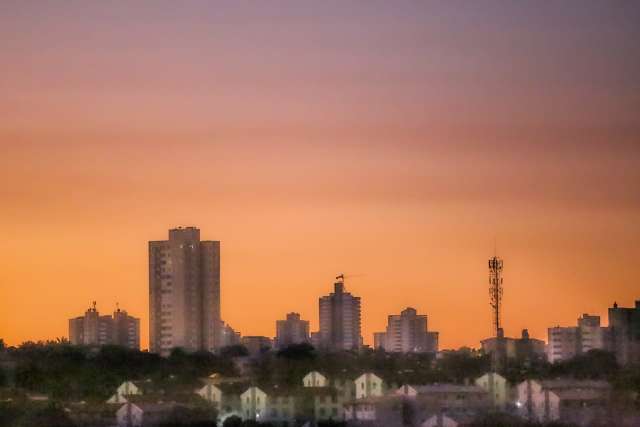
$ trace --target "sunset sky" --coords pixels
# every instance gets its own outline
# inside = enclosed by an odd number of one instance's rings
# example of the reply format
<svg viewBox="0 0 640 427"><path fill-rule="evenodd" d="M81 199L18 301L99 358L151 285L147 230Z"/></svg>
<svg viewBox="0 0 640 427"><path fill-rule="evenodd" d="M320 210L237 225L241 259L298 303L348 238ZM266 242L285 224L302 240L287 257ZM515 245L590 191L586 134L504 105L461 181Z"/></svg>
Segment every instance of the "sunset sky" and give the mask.
<svg viewBox="0 0 640 427"><path fill-rule="evenodd" d="M640 1L460 1L260 2L88 1L33 2L18 0L0 3L0 232L0 337L10 344L67 336L67 318L81 315L94 299L105 314L119 305L141 319L142 347L148 346L148 240L166 239L169 227L197 225L204 239L222 241L222 318L244 335L275 335L275 321L296 310L318 328L318 297L331 291L334 276L345 272L347 290L362 297L364 342L386 326L386 316L411 305L429 316L429 328L440 332L440 348L476 345L491 333L487 262L496 247L505 264L505 334L518 335L523 327L545 341L547 326L573 325L581 313L605 315L612 302L631 307L640 291Z"/></svg>

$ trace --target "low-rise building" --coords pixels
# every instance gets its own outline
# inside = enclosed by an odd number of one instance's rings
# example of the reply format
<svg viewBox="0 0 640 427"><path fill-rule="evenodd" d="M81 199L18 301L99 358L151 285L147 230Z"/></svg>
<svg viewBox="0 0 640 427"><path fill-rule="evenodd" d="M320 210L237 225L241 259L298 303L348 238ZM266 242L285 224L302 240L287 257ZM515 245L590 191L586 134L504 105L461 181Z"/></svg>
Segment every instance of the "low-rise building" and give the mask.
<svg viewBox="0 0 640 427"><path fill-rule="evenodd" d="M479 413L488 409L492 406L491 400L487 391L483 388L476 385L472 385L450 384L443 383L439 384L419 385L404 385L395 390L394 394L417 402L422 410L429 414L435 413L444 410L448 413Z"/></svg>
<svg viewBox="0 0 640 427"><path fill-rule="evenodd" d="M120 404L128 402L128 397L143 394L143 386L142 382L136 381L131 381L127 380L122 383L116 390L114 394L105 402L111 404Z"/></svg>
<svg viewBox="0 0 640 427"><path fill-rule="evenodd" d="M390 395L392 396L374 396L357 399L345 404L344 415L344 419L348 425L353 425L357 426L364 425L372 427L399 427L404 424L403 415L403 397Z"/></svg>
<svg viewBox="0 0 640 427"><path fill-rule="evenodd" d="M288 425L293 423L295 419L297 407L296 401L298 396L289 390L274 388L269 390L267 395L266 412L265 417L259 419L278 425Z"/></svg>
<svg viewBox="0 0 640 427"><path fill-rule="evenodd" d="M205 384L194 392L200 396L212 405L216 410L221 410L222 406L222 390L216 385L216 381L211 378L206 378L201 381Z"/></svg>
<svg viewBox="0 0 640 427"><path fill-rule="evenodd" d="M504 409L508 404L510 397L510 390L509 385L506 379L500 375L494 372L490 372L483 375L475 380L475 385L485 390L488 394L490 400L495 408Z"/></svg>
<svg viewBox="0 0 640 427"><path fill-rule="evenodd" d="M251 420L259 421L267 418L267 394L262 390L255 386L253 386L248 388L245 392L240 395L242 419Z"/></svg>
<svg viewBox="0 0 640 427"><path fill-rule="evenodd" d="M453 418L444 414L444 413L440 412L435 414L423 421L420 425L420 427L458 427L459 423Z"/></svg>
<svg viewBox="0 0 640 427"><path fill-rule="evenodd" d="M326 377L320 373L316 371L311 371L303 377L303 387L325 387L328 385L328 381Z"/></svg>
<svg viewBox="0 0 640 427"><path fill-rule="evenodd" d="M526 380L517 386L518 394L517 407L520 414L523 418L531 422L540 422L545 423L555 421L559 421L582 426L586 426L595 424L602 425L608 425L608 419L609 415L607 409L610 398L610 385L603 381L582 381L570 379L546 380L548 381Z"/></svg>
<svg viewBox="0 0 640 427"><path fill-rule="evenodd" d="M384 381L379 377L373 373L364 373L355 380L355 389L356 399L360 399L368 397L379 397L384 395Z"/></svg>

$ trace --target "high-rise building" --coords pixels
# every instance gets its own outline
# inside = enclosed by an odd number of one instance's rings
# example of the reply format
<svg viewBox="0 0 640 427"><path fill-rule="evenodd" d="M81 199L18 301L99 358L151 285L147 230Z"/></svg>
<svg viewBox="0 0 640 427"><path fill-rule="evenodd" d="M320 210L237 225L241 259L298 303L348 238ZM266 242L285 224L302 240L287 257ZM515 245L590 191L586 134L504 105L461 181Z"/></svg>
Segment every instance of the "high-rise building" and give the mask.
<svg viewBox="0 0 640 427"><path fill-rule="evenodd" d="M561 327L559 326L548 328L548 334L547 357L549 362L554 363L562 360L566 360L594 349L607 349L607 328L600 326L600 317L584 314L577 320L577 326L573 327Z"/></svg>
<svg viewBox="0 0 640 427"><path fill-rule="evenodd" d="M100 315L94 302L92 307L87 310L83 316L69 319L69 339L72 344L77 345L99 346L104 345L119 345L134 349L140 349L140 342L139 319L128 315L126 311L121 311L119 308L114 312L113 317L109 315Z"/></svg>
<svg viewBox="0 0 640 427"><path fill-rule="evenodd" d="M640 300L636 300L634 308L621 308L615 303L608 311L610 342L610 348L615 354L618 361L621 365L640 363Z"/></svg>
<svg viewBox="0 0 640 427"><path fill-rule="evenodd" d="M386 345L386 332L374 332L373 337L373 348L376 349L384 349Z"/></svg>
<svg viewBox="0 0 640 427"><path fill-rule="evenodd" d="M294 344L307 343L309 342L309 321L301 320L300 313L287 313L285 320L276 320L276 335L275 344L277 348L281 349Z"/></svg>
<svg viewBox="0 0 640 427"><path fill-rule="evenodd" d="M378 346L389 352L400 352L404 353L413 352L437 352L437 333L428 334L428 321L426 315L418 315L414 308L408 307L398 315L389 315L386 332L374 334L374 346Z"/></svg>
<svg viewBox="0 0 640 427"><path fill-rule="evenodd" d="M577 327L563 327L558 326L554 327L548 328L548 334L547 357L548 361L552 363L573 358L578 354L578 345L579 339Z"/></svg>
<svg viewBox="0 0 640 427"><path fill-rule="evenodd" d="M140 319L128 315L127 311L122 310L118 307L113 314L113 342L117 345L119 345L134 349L140 349Z"/></svg>
<svg viewBox="0 0 640 427"><path fill-rule="evenodd" d="M338 276L337 281L334 285L334 292L319 299L319 313L320 327L318 341L318 345L322 348L328 350L345 350L358 349L362 345L361 328L361 302L360 297L356 297L345 291L344 284L344 276Z"/></svg>
<svg viewBox="0 0 640 427"><path fill-rule="evenodd" d="M220 316L220 241L200 241L200 229L193 227L180 227L169 231L169 239L164 241L150 241L149 247L150 351L164 355L169 354L172 348L179 347L189 351L207 350L213 351L220 346L222 322Z"/></svg>

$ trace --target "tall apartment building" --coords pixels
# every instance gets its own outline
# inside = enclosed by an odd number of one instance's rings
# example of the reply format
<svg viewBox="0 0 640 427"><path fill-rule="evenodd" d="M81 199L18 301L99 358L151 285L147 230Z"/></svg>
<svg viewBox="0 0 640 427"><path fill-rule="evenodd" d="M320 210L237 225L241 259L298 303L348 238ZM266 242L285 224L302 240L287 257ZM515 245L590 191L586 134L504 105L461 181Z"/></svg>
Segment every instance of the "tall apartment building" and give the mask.
<svg viewBox="0 0 640 427"><path fill-rule="evenodd" d="M280 349L294 344L307 343L309 342L309 321L302 320L299 313L287 313L285 320L276 320L276 333L275 346Z"/></svg>
<svg viewBox="0 0 640 427"><path fill-rule="evenodd" d="M563 327L557 326L552 328L548 328L548 336L547 357L550 363L554 363L562 360L566 360L594 349L607 349L607 328L600 326L600 317L584 314L577 321L577 326L573 327Z"/></svg>
<svg viewBox="0 0 640 427"><path fill-rule="evenodd" d="M212 351L220 346L222 324L220 316L220 241L200 241L200 229L193 227L180 227L169 231L168 241L149 241L150 352L168 355L172 348L179 347L189 351L207 350Z"/></svg>
<svg viewBox="0 0 640 427"><path fill-rule="evenodd" d="M618 362L622 365L640 363L640 300L635 300L635 307L629 308L620 308L615 302L613 307L608 309L609 328L610 336L610 348L616 355Z"/></svg>
<svg viewBox="0 0 640 427"><path fill-rule="evenodd" d="M326 296L319 298L319 312L320 328L317 341L319 347L328 350L345 350L358 349L362 345L361 328L361 302L360 297L356 297L345 291L343 277L339 276L337 281L334 285L334 292Z"/></svg>
<svg viewBox="0 0 640 427"><path fill-rule="evenodd" d="M92 307L87 310L83 316L69 319L69 340L74 345L86 345L90 346L113 345L119 345L134 349L140 349L140 320L127 314L128 312L117 309L112 316L108 315L100 315L96 308L96 303L94 302Z"/></svg>
<svg viewBox="0 0 640 427"><path fill-rule="evenodd" d="M386 333L374 333L374 345L380 347L389 352L400 352L404 353L413 352L437 352L437 333L428 333L428 320L426 315L418 315L414 308L408 307L398 315L389 315Z"/></svg>
<svg viewBox="0 0 640 427"><path fill-rule="evenodd" d="M140 349L140 319L128 315L127 311L123 310L118 307L113 314L113 340L115 344L127 347L133 349Z"/></svg>
<svg viewBox="0 0 640 427"><path fill-rule="evenodd" d="M563 327L557 326L555 327L548 328L548 333L547 358L549 362L553 363L564 360L570 359L578 354L578 343L579 339L577 327Z"/></svg>

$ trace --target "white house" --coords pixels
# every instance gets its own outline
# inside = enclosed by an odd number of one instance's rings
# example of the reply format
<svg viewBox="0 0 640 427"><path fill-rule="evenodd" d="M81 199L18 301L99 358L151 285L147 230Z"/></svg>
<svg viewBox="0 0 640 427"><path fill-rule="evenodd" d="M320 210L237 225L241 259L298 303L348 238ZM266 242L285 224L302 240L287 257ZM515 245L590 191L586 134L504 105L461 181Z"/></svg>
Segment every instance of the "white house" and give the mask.
<svg viewBox="0 0 640 427"><path fill-rule="evenodd" d="M222 397L222 393L221 389L216 386L212 380L206 379L205 381L204 379L205 385L194 392L217 408L221 408Z"/></svg>
<svg viewBox="0 0 640 427"><path fill-rule="evenodd" d="M254 420L258 421L267 418L267 394L258 387L252 386L243 393L241 395L241 406L242 418L246 420Z"/></svg>
<svg viewBox="0 0 640 427"><path fill-rule="evenodd" d="M368 397L378 397L383 396L384 392L384 383L382 379L376 375L372 373L364 373L359 377L355 380L356 392L356 399L360 399Z"/></svg>
<svg viewBox="0 0 640 427"><path fill-rule="evenodd" d="M475 384L485 390L486 390L494 407L502 409L506 407L509 399L509 386L507 380L499 374L493 372L489 372L476 379Z"/></svg>
<svg viewBox="0 0 640 427"><path fill-rule="evenodd" d="M328 385L328 381L326 377L320 373L316 371L312 371L303 377L303 383L304 387L325 387Z"/></svg>
<svg viewBox="0 0 640 427"><path fill-rule="evenodd" d="M458 423L454 419L447 416L441 413L438 413L428 418L423 422L421 423L420 427L458 427Z"/></svg>
<svg viewBox="0 0 640 427"><path fill-rule="evenodd" d="M118 387L114 395L113 395L105 402L111 404L119 404L126 403L129 401L125 398L128 396L135 395L143 395L141 388L132 381L125 381Z"/></svg>

